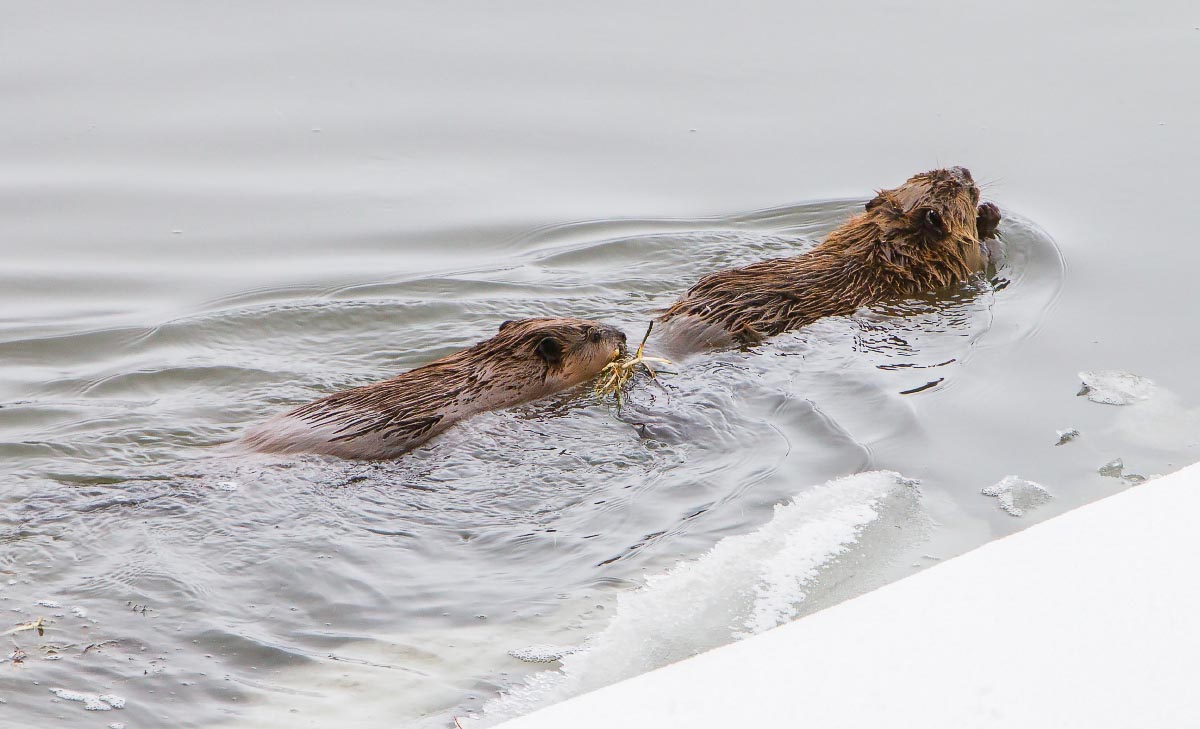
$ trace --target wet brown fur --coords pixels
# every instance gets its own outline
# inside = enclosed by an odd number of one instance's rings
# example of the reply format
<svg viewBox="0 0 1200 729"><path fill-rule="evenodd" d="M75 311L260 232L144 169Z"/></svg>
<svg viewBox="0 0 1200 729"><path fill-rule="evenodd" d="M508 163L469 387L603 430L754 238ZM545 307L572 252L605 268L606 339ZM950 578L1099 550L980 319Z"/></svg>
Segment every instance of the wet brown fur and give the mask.
<svg viewBox="0 0 1200 729"><path fill-rule="evenodd" d="M617 350L624 351L625 335L617 329L592 321L562 318L544 318L505 322L496 335L473 346L384 381L336 393L293 409L247 432L242 442L255 450L284 453L313 452L352 458L392 458L431 438L459 420L482 411L507 407L557 392L595 377Z"/></svg>
<svg viewBox="0 0 1200 729"><path fill-rule="evenodd" d="M862 307L962 283L987 263L981 241L994 235L1000 219L999 209L989 202L979 206L979 191L966 168L957 167L915 175L898 188L880 191L864 210L838 228L813 250L800 256L770 260L705 276L663 314L660 320L687 319L699 330L714 325L724 329L737 344L755 344L765 337L805 326L823 317L849 314Z"/></svg>

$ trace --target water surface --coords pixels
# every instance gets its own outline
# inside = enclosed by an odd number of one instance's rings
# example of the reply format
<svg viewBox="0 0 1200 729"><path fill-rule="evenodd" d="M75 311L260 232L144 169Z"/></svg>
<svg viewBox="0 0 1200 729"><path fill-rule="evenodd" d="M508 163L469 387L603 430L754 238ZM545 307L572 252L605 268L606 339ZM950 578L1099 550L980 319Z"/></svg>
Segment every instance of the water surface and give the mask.
<svg viewBox="0 0 1200 729"><path fill-rule="evenodd" d="M0 716L16 725L106 726L447 726L453 716L478 715L481 723L647 668L835 601L1129 485L1096 470L1116 457L1141 476L1195 461L1200 433L1189 323L1196 252L1188 209L1195 192L1197 99L1184 93L1200 35L1182 3L1137 12L926 4L923 8L772 5L750 8L428 5L206 7L132 3L103 11L88 5L9 8L0 38L0 85L12 113L0 115L0 430L0 603L13 627L44 616L49 629L5 635L0 670ZM490 335L504 319L549 314L604 318L638 337L650 313L706 272L807 249L880 188L937 165L966 164L1005 211L1000 266L959 289L818 324L755 349L700 356L663 384L639 390L620 414L580 392L474 419L397 463L285 461L233 455L222 447L250 422L321 394L387 377ZM1079 370L1126 369L1155 380L1156 397L1122 409L1077 398ZM979 492L1012 473L1045 485L1054 498L1017 519ZM519 661L508 651L540 645L594 648L545 665ZM122 696L126 706L97 714L49 689ZM827 502L819 483L880 468L920 482L861 476ZM805 537L816 523L850 526L848 541ZM1082 435L1057 447L1057 431L1070 426Z"/></svg>

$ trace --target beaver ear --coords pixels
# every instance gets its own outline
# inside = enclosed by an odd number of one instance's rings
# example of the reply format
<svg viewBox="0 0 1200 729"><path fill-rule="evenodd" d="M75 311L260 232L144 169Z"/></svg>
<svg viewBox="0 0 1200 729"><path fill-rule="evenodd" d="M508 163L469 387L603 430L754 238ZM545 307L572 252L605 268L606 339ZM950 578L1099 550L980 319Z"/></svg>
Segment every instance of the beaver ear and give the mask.
<svg viewBox="0 0 1200 729"><path fill-rule="evenodd" d="M507 320L503 322L499 327L498 331L504 331L508 327L513 324L517 323L520 320Z"/></svg>
<svg viewBox="0 0 1200 729"><path fill-rule="evenodd" d="M561 342L557 339L553 337L545 337L536 345L535 352L547 362L551 364L556 364L560 362L562 358L563 348Z"/></svg>
<svg viewBox="0 0 1200 729"><path fill-rule="evenodd" d="M945 223L940 213L932 208L926 208L918 212L920 225L927 230L936 234L943 234L946 232Z"/></svg>
<svg viewBox="0 0 1200 729"><path fill-rule="evenodd" d="M882 205L885 201L884 195L880 192L871 200L866 203L864 208L866 211L870 211Z"/></svg>

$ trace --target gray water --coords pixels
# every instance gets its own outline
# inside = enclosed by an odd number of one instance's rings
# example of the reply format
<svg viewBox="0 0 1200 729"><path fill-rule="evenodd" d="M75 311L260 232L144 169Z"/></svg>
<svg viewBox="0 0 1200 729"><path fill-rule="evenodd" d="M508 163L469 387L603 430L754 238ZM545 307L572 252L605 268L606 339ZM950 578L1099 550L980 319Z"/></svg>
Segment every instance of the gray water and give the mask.
<svg viewBox="0 0 1200 729"><path fill-rule="evenodd" d="M688 4L405 4L212 6L128 2L118 5L6 5L0 45L0 464L0 632L44 617L44 635L21 629L0 640L0 726L443 726L527 685L538 668L508 655L523 646L607 641L629 664L596 661L583 683L595 686L656 663L636 658L661 628L627 598L657 593L670 615L693 603L719 603L733 576L714 568L685 593L643 588L645 576L693 562L722 539L765 530L775 506L839 476L884 468L920 481L920 501L888 516L899 541L869 534L806 590L802 611L814 609L1131 485L1096 470L1116 457L1137 475L1164 473L1198 459L1200 388L1192 377L1198 103L1191 78L1200 56L1200 18L1188 4L1101 8L943 4L837 7L773 4L704 9ZM602 318L639 337L650 315L706 272L807 249L879 189L933 166L965 164L1004 211L1000 265L959 290L820 323L747 352L715 352L636 392L621 413L581 391L474 419L395 463L237 456L223 447L247 425L299 401L392 375L490 335L503 319L548 314ZM1152 400L1122 409L1076 397L1081 369L1132 371L1157 383ZM1047 486L1054 498L1016 519L979 492L1011 473ZM733 637L727 625L698 623L661 656L675 657ZM125 708L98 713L49 689L122 696ZM1070 427L1081 437L1057 447L1057 431Z"/></svg>

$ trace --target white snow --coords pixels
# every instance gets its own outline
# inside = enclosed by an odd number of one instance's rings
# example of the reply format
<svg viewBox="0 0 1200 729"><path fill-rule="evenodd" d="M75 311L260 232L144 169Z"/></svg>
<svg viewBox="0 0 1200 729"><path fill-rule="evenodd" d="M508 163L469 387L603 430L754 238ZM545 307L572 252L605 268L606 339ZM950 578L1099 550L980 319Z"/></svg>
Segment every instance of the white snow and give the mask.
<svg viewBox="0 0 1200 729"><path fill-rule="evenodd" d="M741 727L875 727L937 729L1004 727L1037 729L1200 726L1200 581L1194 580L1200 543L1194 517L1200 510L1200 464L1052 519L849 601L768 632L567 701L505 724L506 729L584 729L621 726L712 728Z"/></svg>

